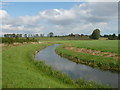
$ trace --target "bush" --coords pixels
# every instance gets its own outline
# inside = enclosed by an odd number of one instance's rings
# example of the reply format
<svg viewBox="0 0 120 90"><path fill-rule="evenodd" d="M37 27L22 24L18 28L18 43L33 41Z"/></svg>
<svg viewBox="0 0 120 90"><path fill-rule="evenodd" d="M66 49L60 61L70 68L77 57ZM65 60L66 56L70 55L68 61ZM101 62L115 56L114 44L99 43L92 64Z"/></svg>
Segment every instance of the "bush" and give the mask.
<svg viewBox="0 0 120 90"><path fill-rule="evenodd" d="M92 39L99 39L100 35L100 30L99 29L95 29L90 37Z"/></svg>

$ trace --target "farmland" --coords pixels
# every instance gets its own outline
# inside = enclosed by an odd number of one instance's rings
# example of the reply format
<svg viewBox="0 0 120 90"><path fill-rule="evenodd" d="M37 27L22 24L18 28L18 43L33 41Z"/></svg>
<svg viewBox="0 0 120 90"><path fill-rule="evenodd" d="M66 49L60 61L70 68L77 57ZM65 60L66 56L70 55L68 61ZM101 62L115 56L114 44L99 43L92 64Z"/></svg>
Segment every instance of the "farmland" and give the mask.
<svg viewBox="0 0 120 90"><path fill-rule="evenodd" d="M119 70L120 69L119 65L120 66L119 62L118 61L118 41L116 40L117 41L97 40L92 40L90 41L72 41L68 42L70 41L64 43L63 45L58 47L56 50L56 51L58 54L68 58L78 63L81 63L89 65L95 67L103 69L115 70ZM72 50L70 50L70 47L75 47L73 48L77 49L81 49L79 48L83 49L81 50L85 49L83 53L83 51L81 52L76 52ZM100 51L99 52L100 55L90 55L92 54L87 52L88 51L90 51L93 53ZM69 48L66 49L65 47L69 47ZM112 56L110 56L113 54L114 52L114 55ZM100 54L102 53L103 55ZM108 54L112 54L110 55ZM85 51L86 50L86 53Z"/></svg>
<svg viewBox="0 0 120 90"><path fill-rule="evenodd" d="M90 41L79 41L81 42L74 41L71 43L73 47L81 48L85 48L94 50L98 50L103 52L107 52L118 53L118 41L117 40L111 41L113 40L92 40Z"/></svg>

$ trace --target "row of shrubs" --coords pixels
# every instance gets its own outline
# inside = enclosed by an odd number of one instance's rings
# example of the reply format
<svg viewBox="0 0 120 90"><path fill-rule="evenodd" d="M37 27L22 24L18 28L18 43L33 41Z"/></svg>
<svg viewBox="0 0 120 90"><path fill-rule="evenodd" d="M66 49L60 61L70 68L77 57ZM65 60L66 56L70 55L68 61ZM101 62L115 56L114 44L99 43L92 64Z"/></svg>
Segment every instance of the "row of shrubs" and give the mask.
<svg viewBox="0 0 120 90"><path fill-rule="evenodd" d="M30 42L37 42L38 40L34 38L28 38L30 37L22 38L13 38L6 37L2 38L2 43L12 44L13 43L17 43Z"/></svg>

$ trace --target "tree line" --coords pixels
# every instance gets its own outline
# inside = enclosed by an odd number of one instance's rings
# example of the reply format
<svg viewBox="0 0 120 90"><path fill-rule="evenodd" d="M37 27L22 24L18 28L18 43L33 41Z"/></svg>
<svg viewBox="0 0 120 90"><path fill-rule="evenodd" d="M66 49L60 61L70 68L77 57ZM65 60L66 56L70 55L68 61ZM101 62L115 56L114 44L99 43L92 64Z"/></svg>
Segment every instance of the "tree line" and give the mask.
<svg viewBox="0 0 120 90"><path fill-rule="evenodd" d="M19 38L26 37L24 38L29 37L35 37L33 38L38 37L44 37L44 34L18 34L12 33L14 34L4 34L4 37L12 38L19 37Z"/></svg>
<svg viewBox="0 0 120 90"><path fill-rule="evenodd" d="M100 30L99 29L95 29L95 31L94 29L91 35L87 35L81 34L82 35L78 34L76 34L70 33L72 34L61 36L57 36L53 34L55 33L51 32L47 34L47 37L89 37L91 39L99 39L100 37L104 37L109 39L107 40L118 40L119 39L120 41L120 34L118 34L118 36L114 33L111 35L112 34L108 35L104 34L106 35L100 35ZM41 37L45 37L44 34L16 34L12 33L14 34L4 34L5 39L6 37L9 38L18 38L16 37L20 38L25 37L25 38L29 37L27 38L33 37L31 38Z"/></svg>
<svg viewBox="0 0 120 90"><path fill-rule="evenodd" d="M118 34L118 36L114 33L109 35L104 35L100 37L105 37L109 39L110 40L120 40L120 34Z"/></svg>
<svg viewBox="0 0 120 90"><path fill-rule="evenodd" d="M104 36L100 35L100 30L99 29L95 29L91 35L90 36L91 39L99 39L100 37L104 37L108 39L109 40L120 40L120 34L118 34L118 36L114 33L111 35L112 34L108 35L102 35Z"/></svg>
<svg viewBox="0 0 120 90"><path fill-rule="evenodd" d="M99 29L95 29L95 31L94 29L91 35L87 35L81 34L82 35L78 34L74 34L72 33L68 35L60 36L55 36L53 32L48 33L47 36L47 37L51 37L49 38L54 37L61 37L63 39L64 38L68 38L68 40L81 40L96 39L96 40L100 38L100 37L104 37L108 39L109 40L120 40L120 35L119 33L117 37L117 35L113 33L111 36L111 34L109 35L100 35L100 30ZM9 43L9 44L17 42L19 43L28 42L37 42L38 41L37 37L45 37L44 34L18 34L12 33L14 34L4 34L4 37L2 39L2 43Z"/></svg>
<svg viewBox="0 0 120 90"><path fill-rule="evenodd" d="M72 33L68 35L62 36L54 36L53 32L50 32L48 35L48 37L84 37L82 38L89 37L91 39L99 39L100 37L104 37L108 39L109 40L120 40L120 34L118 34L118 36L114 33L111 35L112 34L108 35L102 35L104 36L100 35L100 30L99 29L95 29L95 31L94 29L91 35L87 35L81 34L82 35L78 34L74 34Z"/></svg>

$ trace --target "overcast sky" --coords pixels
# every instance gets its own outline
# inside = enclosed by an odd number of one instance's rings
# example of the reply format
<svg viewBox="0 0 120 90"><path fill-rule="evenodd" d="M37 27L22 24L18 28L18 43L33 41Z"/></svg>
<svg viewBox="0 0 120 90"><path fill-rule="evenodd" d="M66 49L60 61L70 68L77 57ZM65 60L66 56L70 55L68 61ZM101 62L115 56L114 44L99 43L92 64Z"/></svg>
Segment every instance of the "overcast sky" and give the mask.
<svg viewBox="0 0 120 90"><path fill-rule="evenodd" d="M98 28L101 30L101 34L107 34L118 33L118 3L116 2L72 2L48 2L15 2L17 3L11 2L7 2L2 4L2 9L0 9L0 20L2 20L2 31L0 32L0 36L1 35L5 33L26 33L31 34L38 33L49 34L47 33L52 32L56 35L63 35L71 33L77 34L75 33L82 34L91 34L94 29Z"/></svg>

